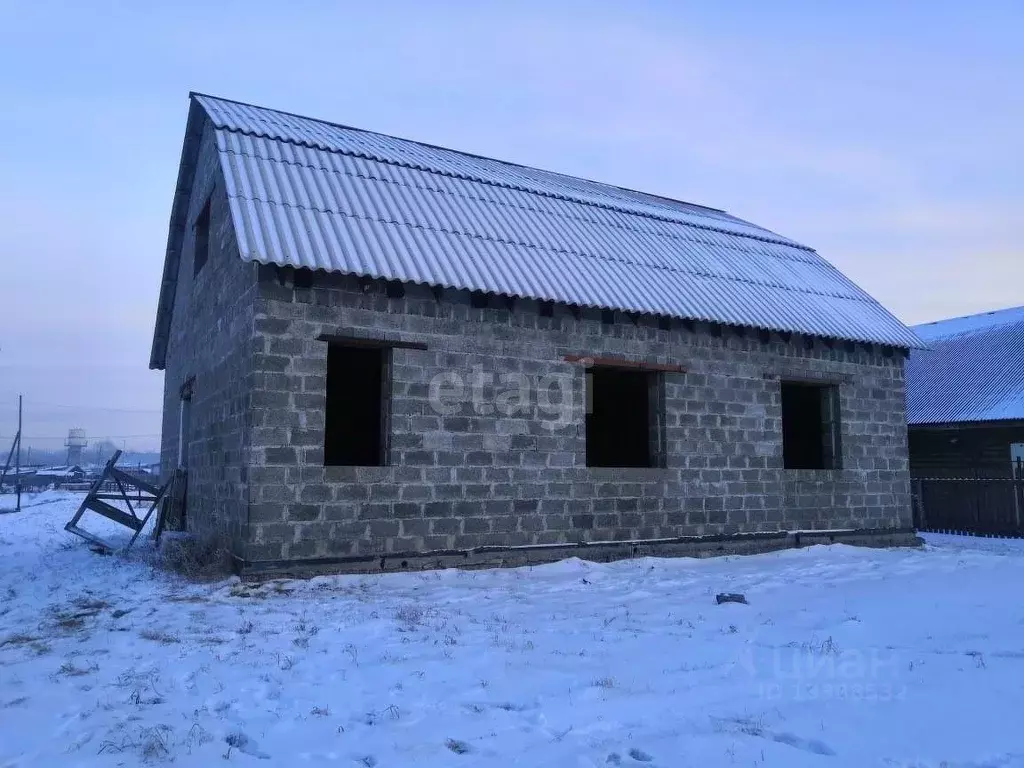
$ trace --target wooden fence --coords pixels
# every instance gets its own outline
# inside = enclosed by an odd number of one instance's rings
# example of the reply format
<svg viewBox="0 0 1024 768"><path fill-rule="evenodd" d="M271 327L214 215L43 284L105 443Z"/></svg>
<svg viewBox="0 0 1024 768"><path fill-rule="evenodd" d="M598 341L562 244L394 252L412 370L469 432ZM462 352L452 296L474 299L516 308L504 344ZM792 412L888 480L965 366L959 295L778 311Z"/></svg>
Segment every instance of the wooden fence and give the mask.
<svg viewBox="0 0 1024 768"><path fill-rule="evenodd" d="M1012 478L915 478L912 483L914 522L915 528L924 531L996 536L1024 537L1024 470L1018 462Z"/></svg>

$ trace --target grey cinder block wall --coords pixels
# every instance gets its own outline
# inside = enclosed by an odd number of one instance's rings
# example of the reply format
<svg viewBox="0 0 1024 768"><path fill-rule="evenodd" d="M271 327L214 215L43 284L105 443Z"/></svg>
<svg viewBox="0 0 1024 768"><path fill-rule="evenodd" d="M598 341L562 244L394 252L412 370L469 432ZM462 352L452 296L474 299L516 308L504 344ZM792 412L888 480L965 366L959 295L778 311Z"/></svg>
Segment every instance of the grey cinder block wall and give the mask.
<svg viewBox="0 0 1024 768"><path fill-rule="evenodd" d="M247 533L248 499L245 480L251 419L249 390L253 383L252 344L257 286L257 266L240 260L211 132L207 130L202 137L187 220L194 222L205 199L210 199L209 253L205 266L194 276L195 228L185 226L166 355L161 452L162 471L165 479L178 467L182 389L193 379L190 415L187 527L199 534L225 536L235 552L244 551Z"/></svg>
<svg viewBox="0 0 1024 768"><path fill-rule="evenodd" d="M541 315L537 302L516 301L512 309L473 308L468 293L406 286L404 297L390 298L384 282L316 272L311 287L295 287L291 271L247 264L233 254L228 229L197 284L181 283L194 303L189 311L177 312L168 356L164 440L166 466L176 458L179 387L195 375L189 478L188 527L199 532L225 530L240 567L256 570L304 561L342 568L406 560L420 553L452 553L479 548L659 540L801 530L905 531L911 524L902 356L873 348L736 332L702 323L673 322L667 331L652 318L618 316L608 325L599 312L556 306L551 317ZM663 372L664 465L656 468L587 468L584 425L586 367L565 358L580 354L682 366L686 372ZM323 466L328 345L325 334L419 344L426 349L392 348L388 465L368 467ZM842 462L839 470L787 470L782 467L781 380L825 381L839 386ZM508 373L534 380L554 374L570 382L568 412L541 406L535 395L514 417L487 409ZM494 380L480 407L467 397L438 414L430 382L450 373ZM224 211L215 193L213 212ZM543 549L529 555L544 560Z"/></svg>
<svg viewBox="0 0 1024 768"><path fill-rule="evenodd" d="M312 290L279 286L271 266L262 270L255 312L251 443L248 485L250 536L245 558L252 562L512 546L634 540L809 529L899 529L911 525L901 357L797 342L713 334L707 325L660 330L653 319L602 324L600 312L555 308L554 317L541 317L534 302L517 302L513 310L472 308L468 295L448 291L441 302L426 288L409 287L403 298L387 298L384 284L318 272ZM587 468L584 436L585 368L564 358L581 354L683 365L686 373L664 373L664 468ZM384 467L323 467L327 343L317 337L336 334L424 343L426 350L394 348L389 461ZM783 470L780 380L828 381L839 385L843 457L841 470ZM485 411L494 398L485 392L482 407L464 400L456 412L438 415L427 388L438 375L454 371L469 379L476 372L499 383L504 373L540 377L556 372L572 381L572 410L567 424L551 427L552 411L533 402L514 418Z"/></svg>

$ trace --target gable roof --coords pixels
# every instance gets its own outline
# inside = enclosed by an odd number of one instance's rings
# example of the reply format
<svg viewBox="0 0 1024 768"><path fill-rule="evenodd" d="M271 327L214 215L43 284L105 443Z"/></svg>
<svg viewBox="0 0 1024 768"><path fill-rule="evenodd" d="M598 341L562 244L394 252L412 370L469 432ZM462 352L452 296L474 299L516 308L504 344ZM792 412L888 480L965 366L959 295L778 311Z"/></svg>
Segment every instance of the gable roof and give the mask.
<svg viewBox="0 0 1024 768"><path fill-rule="evenodd" d="M812 249L719 210L582 179L209 96L193 93L175 208L188 184L189 134L193 153L204 117L213 127L241 257L247 260L545 300L904 347L920 346L920 341L904 325ZM151 365L161 368L165 351L160 322L169 323L169 303L163 289L173 292L174 272L166 269ZM167 258L176 265L180 240L173 211Z"/></svg>
<svg viewBox="0 0 1024 768"><path fill-rule="evenodd" d="M914 350L909 357L906 369L908 423L929 424L1010 420L1024 420L1024 306L914 326L914 330L931 348Z"/></svg>

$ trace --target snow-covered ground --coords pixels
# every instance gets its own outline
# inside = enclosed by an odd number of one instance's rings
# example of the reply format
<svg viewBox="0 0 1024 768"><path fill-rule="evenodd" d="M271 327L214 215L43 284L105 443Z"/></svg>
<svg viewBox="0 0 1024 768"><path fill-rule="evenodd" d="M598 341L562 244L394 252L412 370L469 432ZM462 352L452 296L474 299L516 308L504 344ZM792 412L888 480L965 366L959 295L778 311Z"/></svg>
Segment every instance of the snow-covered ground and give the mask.
<svg viewBox="0 0 1024 768"><path fill-rule="evenodd" d="M80 497L51 493L29 500L23 513L0 516L0 766L125 765L171 760L182 766L237 765L446 766L883 766L968 768L1024 766L1024 542L931 536L923 550L869 550L840 546L699 561L644 559L602 565L573 560L537 568L332 577L246 586L234 580L206 585L187 584L150 566L147 538L130 558L98 555L62 529ZM714 603L722 591L746 593L750 605Z"/></svg>

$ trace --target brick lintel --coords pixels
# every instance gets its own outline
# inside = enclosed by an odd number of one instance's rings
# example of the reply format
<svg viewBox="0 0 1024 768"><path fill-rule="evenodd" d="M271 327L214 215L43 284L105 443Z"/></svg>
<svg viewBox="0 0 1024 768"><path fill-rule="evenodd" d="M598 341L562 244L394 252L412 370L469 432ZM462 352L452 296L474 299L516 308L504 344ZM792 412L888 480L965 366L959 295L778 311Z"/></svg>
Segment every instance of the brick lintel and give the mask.
<svg viewBox="0 0 1024 768"><path fill-rule="evenodd" d="M396 348L420 350L428 350L427 344L420 342L415 342L375 338L371 338L333 334L320 334L316 340L329 343L355 347L384 348Z"/></svg>
<svg viewBox="0 0 1024 768"><path fill-rule="evenodd" d="M682 365L631 360L622 358L570 354L563 357L564 361L572 363L580 363L587 367L594 366L621 368L648 371L685 373L686 369Z"/></svg>

